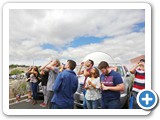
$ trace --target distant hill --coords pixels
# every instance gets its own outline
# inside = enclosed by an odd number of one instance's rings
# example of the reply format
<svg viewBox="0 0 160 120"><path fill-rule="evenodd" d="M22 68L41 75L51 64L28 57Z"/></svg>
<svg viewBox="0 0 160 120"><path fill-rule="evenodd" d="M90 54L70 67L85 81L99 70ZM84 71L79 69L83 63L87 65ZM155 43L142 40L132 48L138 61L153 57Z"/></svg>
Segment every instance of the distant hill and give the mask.
<svg viewBox="0 0 160 120"><path fill-rule="evenodd" d="M13 64L9 65L9 73L10 75L11 71L16 70L16 69L21 71L26 72L29 67L30 66L22 65ZM38 66L36 67L40 67L42 66Z"/></svg>
<svg viewBox="0 0 160 120"><path fill-rule="evenodd" d="M9 68L13 68L22 67L28 67L30 66L22 65L13 64L9 65Z"/></svg>

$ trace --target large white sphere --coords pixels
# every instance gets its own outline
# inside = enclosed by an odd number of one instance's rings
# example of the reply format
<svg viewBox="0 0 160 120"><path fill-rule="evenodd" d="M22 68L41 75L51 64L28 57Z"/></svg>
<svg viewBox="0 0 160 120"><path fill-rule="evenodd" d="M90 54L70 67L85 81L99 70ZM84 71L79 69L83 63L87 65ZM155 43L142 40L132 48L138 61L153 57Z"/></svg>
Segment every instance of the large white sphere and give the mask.
<svg viewBox="0 0 160 120"><path fill-rule="evenodd" d="M109 63L109 65L114 64L115 64L115 62L113 58L109 55L103 52L95 52L88 54L83 60L83 62L88 61L86 60L90 60L89 59L94 61L94 66L98 66L98 65L101 61L105 61Z"/></svg>

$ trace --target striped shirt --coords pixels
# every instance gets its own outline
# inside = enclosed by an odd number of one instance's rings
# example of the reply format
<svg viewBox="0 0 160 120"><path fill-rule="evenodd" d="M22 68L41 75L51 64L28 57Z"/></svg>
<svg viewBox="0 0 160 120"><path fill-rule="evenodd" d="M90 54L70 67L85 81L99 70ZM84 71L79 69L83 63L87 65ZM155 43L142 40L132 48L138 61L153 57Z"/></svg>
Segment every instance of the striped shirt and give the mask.
<svg viewBox="0 0 160 120"><path fill-rule="evenodd" d="M134 82L132 91L137 92L137 93L141 91L140 90L146 89L145 88L145 71L144 71L139 68L137 69L136 69Z"/></svg>

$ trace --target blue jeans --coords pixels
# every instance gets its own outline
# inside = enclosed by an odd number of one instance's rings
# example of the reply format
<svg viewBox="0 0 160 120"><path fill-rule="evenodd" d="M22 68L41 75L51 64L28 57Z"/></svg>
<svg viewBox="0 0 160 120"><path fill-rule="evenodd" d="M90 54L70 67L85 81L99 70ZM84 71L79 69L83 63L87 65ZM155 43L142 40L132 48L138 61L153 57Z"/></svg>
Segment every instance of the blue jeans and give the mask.
<svg viewBox="0 0 160 120"><path fill-rule="evenodd" d="M60 106L55 103L52 103L52 108L50 109L73 109L74 107L75 106L71 105Z"/></svg>
<svg viewBox="0 0 160 120"><path fill-rule="evenodd" d="M88 110L89 109L97 109L99 105L99 100L86 100Z"/></svg>
<svg viewBox="0 0 160 120"><path fill-rule="evenodd" d="M52 108L50 109L63 109L61 108L57 105L58 104L52 103L52 104Z"/></svg>
<svg viewBox="0 0 160 120"><path fill-rule="evenodd" d="M33 96L33 100L37 100L38 95L37 90L38 88L38 84L36 83L31 83L32 90Z"/></svg>
<svg viewBox="0 0 160 120"><path fill-rule="evenodd" d="M101 108L104 109L120 109L121 108L120 99L110 100L105 99L107 98L102 98L101 101Z"/></svg>
<svg viewBox="0 0 160 120"><path fill-rule="evenodd" d="M85 96L86 92L86 91L87 90L83 89L84 98L83 99L83 108L86 109L87 109L87 105Z"/></svg>
<svg viewBox="0 0 160 120"><path fill-rule="evenodd" d="M139 93L132 92L133 98L133 109L141 109L137 102L136 97L137 99L137 94Z"/></svg>

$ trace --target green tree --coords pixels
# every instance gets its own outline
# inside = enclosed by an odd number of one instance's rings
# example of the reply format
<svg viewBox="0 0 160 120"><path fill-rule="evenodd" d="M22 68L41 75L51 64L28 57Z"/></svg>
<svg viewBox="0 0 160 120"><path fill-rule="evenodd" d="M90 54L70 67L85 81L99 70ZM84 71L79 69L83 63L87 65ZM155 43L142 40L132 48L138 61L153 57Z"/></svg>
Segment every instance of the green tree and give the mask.
<svg viewBox="0 0 160 120"><path fill-rule="evenodd" d="M15 68L19 65L15 64L11 64L10 66L9 64L9 68Z"/></svg>

